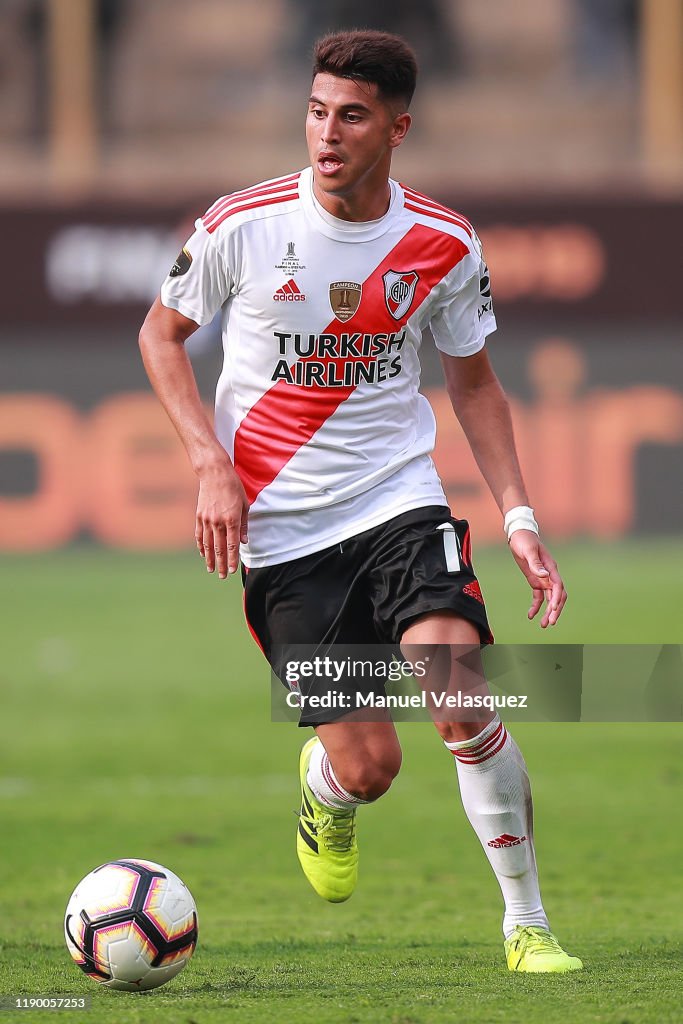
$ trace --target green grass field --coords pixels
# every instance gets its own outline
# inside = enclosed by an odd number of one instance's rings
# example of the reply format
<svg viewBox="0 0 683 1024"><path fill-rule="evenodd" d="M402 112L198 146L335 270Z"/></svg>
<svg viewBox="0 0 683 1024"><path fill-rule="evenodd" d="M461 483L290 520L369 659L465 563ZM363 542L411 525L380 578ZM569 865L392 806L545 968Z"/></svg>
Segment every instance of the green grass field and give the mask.
<svg viewBox="0 0 683 1024"><path fill-rule="evenodd" d="M285 1024L301 1021L418 1024L445 1022L660 1024L683 1021L681 846L683 839L683 727L675 724L520 724L513 730L529 762L536 800L538 850L545 902L556 931L570 950L584 957L586 971L567 977L510 975L502 962L499 890L460 806L453 766L429 723L405 723L400 728L406 762L385 799L360 813L361 881L353 900L341 906L324 905L307 886L294 855L297 753L303 735L294 726L270 722L269 674L242 621L240 584L208 579L196 555L155 556L114 553L86 547L61 553L0 559L4 598L0 679L0 808L2 859L0 878L0 991L4 994L90 994L91 1012L61 1012L58 1021ZM189 967L165 988L144 996L98 989L71 964L62 937L62 916L70 891L84 874L106 859L134 855L161 861L181 875L194 893L200 912L200 945ZM602 546L577 544L556 550L571 592L564 622L548 637L526 621L527 586L504 549L482 551L476 560L499 642L681 643L680 568L683 542L659 541ZM54 1013L0 1012L0 1020L51 1019Z"/></svg>

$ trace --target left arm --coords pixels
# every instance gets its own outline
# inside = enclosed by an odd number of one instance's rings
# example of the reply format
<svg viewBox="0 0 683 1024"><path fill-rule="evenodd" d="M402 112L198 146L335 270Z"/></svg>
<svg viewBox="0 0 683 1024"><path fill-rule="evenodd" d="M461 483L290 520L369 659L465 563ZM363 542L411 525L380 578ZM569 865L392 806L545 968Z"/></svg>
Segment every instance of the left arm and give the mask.
<svg viewBox="0 0 683 1024"><path fill-rule="evenodd" d="M447 391L455 413L464 431L478 466L503 515L512 508L529 504L516 451L508 402L484 348L472 356L460 357L441 353ZM548 603L540 623L543 628L556 623L568 598L555 561L532 530L519 529L513 532L509 543L514 558L532 588L533 598L528 615L530 619L537 615L546 597Z"/></svg>

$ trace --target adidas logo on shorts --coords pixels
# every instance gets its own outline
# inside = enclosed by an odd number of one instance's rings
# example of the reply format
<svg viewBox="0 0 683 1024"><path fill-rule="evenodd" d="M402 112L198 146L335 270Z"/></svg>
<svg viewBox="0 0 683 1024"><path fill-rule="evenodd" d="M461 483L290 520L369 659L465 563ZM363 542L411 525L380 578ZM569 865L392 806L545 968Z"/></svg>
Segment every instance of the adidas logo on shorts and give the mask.
<svg viewBox="0 0 683 1024"><path fill-rule="evenodd" d="M299 302L306 301L306 295L302 293L293 279L291 279L274 293L273 298L276 301Z"/></svg>

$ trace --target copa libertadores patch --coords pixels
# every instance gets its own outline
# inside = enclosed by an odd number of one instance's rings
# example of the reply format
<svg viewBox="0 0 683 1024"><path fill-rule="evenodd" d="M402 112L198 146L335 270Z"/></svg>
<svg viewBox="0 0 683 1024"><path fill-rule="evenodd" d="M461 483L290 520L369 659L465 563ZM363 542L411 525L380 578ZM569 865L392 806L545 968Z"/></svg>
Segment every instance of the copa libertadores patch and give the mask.
<svg viewBox="0 0 683 1024"><path fill-rule="evenodd" d="M172 267L169 273L170 278L184 275L189 269L192 262L192 256L188 250L184 247L183 247Z"/></svg>

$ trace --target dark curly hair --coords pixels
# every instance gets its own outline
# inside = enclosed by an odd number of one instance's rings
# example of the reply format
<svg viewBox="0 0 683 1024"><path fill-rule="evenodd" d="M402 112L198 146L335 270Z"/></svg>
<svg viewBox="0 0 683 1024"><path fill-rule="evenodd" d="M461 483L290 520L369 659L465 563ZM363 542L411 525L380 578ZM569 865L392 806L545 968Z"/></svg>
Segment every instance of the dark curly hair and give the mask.
<svg viewBox="0 0 683 1024"><path fill-rule="evenodd" d="M409 45L399 36L377 30L351 30L328 34L315 44L314 51L313 79L320 72L377 85L379 95L388 102L397 101L407 110L414 93L418 69L415 54Z"/></svg>

